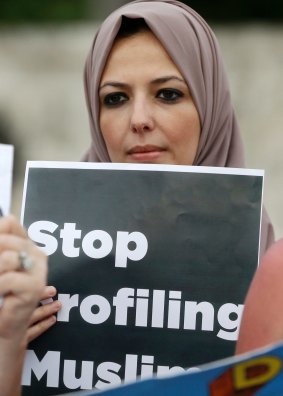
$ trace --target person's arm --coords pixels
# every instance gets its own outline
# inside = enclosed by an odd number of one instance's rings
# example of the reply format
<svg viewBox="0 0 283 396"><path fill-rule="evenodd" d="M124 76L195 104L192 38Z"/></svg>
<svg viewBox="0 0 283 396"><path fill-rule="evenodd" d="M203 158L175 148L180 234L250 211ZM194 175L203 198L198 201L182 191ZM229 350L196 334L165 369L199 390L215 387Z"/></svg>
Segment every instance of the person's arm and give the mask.
<svg viewBox="0 0 283 396"><path fill-rule="evenodd" d="M22 370L25 352L25 344L17 340L4 340L1 336L0 341L0 389L1 395L6 396L16 396L21 394L21 380Z"/></svg>
<svg viewBox="0 0 283 396"><path fill-rule="evenodd" d="M40 299L43 292L46 280L47 267L46 263L47 261L46 256L28 239L24 230L14 218L10 216L0 219L0 294L2 298L0 309L0 396L16 396L20 395L20 388L21 375L25 351L28 342L27 335L27 331L32 314ZM27 256L24 260L20 258L21 253Z"/></svg>
<svg viewBox="0 0 283 396"><path fill-rule="evenodd" d="M282 313L283 309L283 238L270 247L264 256L251 284L246 299L236 350L236 354L243 353L278 341L283 339L283 317Z"/></svg>

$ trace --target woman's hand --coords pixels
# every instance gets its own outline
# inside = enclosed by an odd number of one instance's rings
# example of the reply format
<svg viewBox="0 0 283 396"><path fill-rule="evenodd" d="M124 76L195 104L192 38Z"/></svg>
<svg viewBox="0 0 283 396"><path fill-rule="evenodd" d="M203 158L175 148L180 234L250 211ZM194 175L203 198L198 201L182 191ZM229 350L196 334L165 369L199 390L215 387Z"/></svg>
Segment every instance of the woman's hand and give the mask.
<svg viewBox="0 0 283 396"><path fill-rule="evenodd" d="M0 337L8 339L23 336L23 330L27 330L32 314L42 295L46 281L47 271L47 259L45 255L27 236L25 231L13 216L9 216L0 219L0 294L3 298L0 310ZM20 255L23 251L31 263L31 268L25 270L20 267L21 262Z"/></svg>
<svg viewBox="0 0 283 396"><path fill-rule="evenodd" d="M56 323L56 318L55 314L59 311L61 307L61 303L57 300L53 301L52 299L56 294L57 292L54 286L46 286L42 294L40 299L41 301L41 305L35 309L30 319L29 326L27 333L27 341L30 342L32 341L49 329L50 327Z"/></svg>
<svg viewBox="0 0 283 396"><path fill-rule="evenodd" d="M20 395L20 385L21 373L27 341L27 330L33 315L34 310L38 304L43 294L47 275L47 259L43 252L30 240L22 226L11 215L0 219L0 294L1 298L0 311L0 392L1 396Z"/></svg>

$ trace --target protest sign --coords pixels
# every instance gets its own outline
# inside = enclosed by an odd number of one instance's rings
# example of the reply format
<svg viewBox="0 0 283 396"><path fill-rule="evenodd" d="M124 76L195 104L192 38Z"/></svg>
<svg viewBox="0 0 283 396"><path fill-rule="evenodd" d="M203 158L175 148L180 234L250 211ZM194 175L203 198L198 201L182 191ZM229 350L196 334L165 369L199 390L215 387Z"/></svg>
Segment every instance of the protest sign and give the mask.
<svg viewBox="0 0 283 396"><path fill-rule="evenodd" d="M64 163L30 163L27 167L23 211L23 221L31 238L49 255L50 265L49 283L58 287L58 298L64 306L57 316L58 324L30 345L27 352L23 375L24 395L52 395L78 389L101 389L153 375L164 375L232 355L238 331L245 295L258 262L258 253L263 177L263 172L235 169L176 166Z"/></svg>
<svg viewBox="0 0 283 396"><path fill-rule="evenodd" d="M200 372L182 374L167 378L138 381L133 384L121 386L117 388L101 392L101 396L173 396L171 395L186 396L190 395L197 396L252 396L256 395L261 396L282 396L283 392L283 342L274 345L259 349L241 356L226 359L206 365L202 366ZM83 391L72 393L72 396L93 396L97 394L96 392L90 392Z"/></svg>
<svg viewBox="0 0 283 396"><path fill-rule="evenodd" d="M2 214L8 214L10 210L11 199L12 183L13 156L13 146L4 144L0 144L0 210Z"/></svg>

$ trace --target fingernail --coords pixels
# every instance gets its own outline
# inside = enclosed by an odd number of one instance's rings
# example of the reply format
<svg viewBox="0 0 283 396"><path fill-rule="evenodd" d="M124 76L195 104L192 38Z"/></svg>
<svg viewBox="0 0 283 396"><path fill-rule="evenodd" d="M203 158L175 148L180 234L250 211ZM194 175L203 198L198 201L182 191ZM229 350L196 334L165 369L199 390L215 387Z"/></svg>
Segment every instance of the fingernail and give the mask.
<svg viewBox="0 0 283 396"><path fill-rule="evenodd" d="M41 306L42 305L45 305L50 304L54 301L53 298L47 298L45 299L40 301Z"/></svg>
<svg viewBox="0 0 283 396"><path fill-rule="evenodd" d="M62 305L60 301L56 300L54 303L54 308L57 310L61 309Z"/></svg>
<svg viewBox="0 0 283 396"><path fill-rule="evenodd" d="M55 296L57 292L56 288L53 286L47 286L47 289L46 290L48 295L51 296Z"/></svg>

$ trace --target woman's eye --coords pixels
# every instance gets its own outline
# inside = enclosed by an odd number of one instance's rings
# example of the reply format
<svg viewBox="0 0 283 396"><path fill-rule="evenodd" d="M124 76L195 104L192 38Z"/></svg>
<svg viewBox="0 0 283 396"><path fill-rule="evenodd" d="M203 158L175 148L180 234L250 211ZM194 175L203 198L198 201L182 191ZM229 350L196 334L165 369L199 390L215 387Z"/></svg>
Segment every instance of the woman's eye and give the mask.
<svg viewBox="0 0 283 396"><path fill-rule="evenodd" d="M158 92L157 97L161 99L166 102L175 102L184 95L183 94L181 91L175 89L167 88L168 89L163 89L159 91Z"/></svg>
<svg viewBox="0 0 283 396"><path fill-rule="evenodd" d="M125 93L115 92L116 93L111 93L106 95L103 101L104 105L109 106L117 106L128 100L128 98L126 94Z"/></svg>

